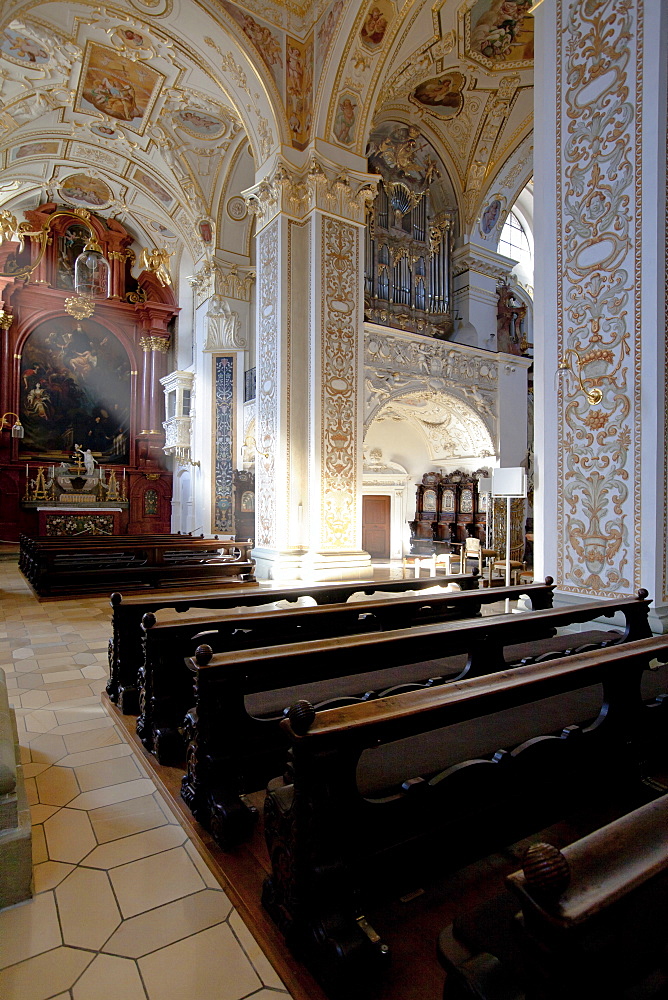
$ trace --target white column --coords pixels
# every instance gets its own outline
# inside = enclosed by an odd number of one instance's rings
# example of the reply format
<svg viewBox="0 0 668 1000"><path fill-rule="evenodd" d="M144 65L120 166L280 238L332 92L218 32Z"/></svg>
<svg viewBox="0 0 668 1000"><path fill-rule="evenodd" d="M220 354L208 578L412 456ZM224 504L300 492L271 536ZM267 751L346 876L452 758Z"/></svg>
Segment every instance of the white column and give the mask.
<svg viewBox="0 0 668 1000"><path fill-rule="evenodd" d="M536 53L535 163L536 345L536 575L553 574L564 599L626 595L646 586L659 606L668 604L666 592L665 405L665 293L666 59L668 12L660 0L603 0L595 5L556 0L535 9ZM597 406L588 401L573 373L562 372L557 391L553 385L557 363L567 352L574 369L579 369L587 390L600 389L603 398ZM656 623L666 611L658 606Z"/></svg>
<svg viewBox="0 0 668 1000"><path fill-rule="evenodd" d="M291 577L320 579L371 575L369 555L361 550L361 475L363 292L363 230L365 202L374 190L374 180L364 173L349 171L345 174L313 153L301 169L279 162L274 172L245 194L258 217L257 373L256 548L257 574L274 579Z"/></svg>

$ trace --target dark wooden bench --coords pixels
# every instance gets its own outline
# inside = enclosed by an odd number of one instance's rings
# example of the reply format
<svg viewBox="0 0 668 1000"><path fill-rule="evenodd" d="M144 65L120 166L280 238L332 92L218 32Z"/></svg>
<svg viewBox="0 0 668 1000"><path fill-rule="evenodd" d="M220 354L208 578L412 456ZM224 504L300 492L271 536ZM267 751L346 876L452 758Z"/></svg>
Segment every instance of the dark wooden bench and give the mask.
<svg viewBox="0 0 668 1000"><path fill-rule="evenodd" d="M193 675L195 707L185 717L186 769L181 794L199 822L210 830L219 844L227 849L248 836L256 816L243 794L261 788L274 773L283 747L280 722L287 707L301 697L314 702L319 709L365 701L414 688L427 688L505 669L509 665L568 654L585 644L630 641L649 635L647 594L643 589L636 598L591 602L573 607L419 626L407 629L326 639L214 655L206 643L186 663ZM555 628L575 625L617 613L625 615L626 625L624 632L597 631L554 636ZM597 692L589 692L589 700L582 705L577 722L597 714ZM427 740L412 762L416 774L431 751ZM509 735L503 725L497 734L500 746ZM404 760L397 760L397 775L401 777ZM447 750L457 757L458 741ZM488 749L484 738L480 748Z"/></svg>
<svg viewBox="0 0 668 1000"><path fill-rule="evenodd" d="M667 995L668 986L668 948L663 920L668 920L668 795L661 796L559 851L550 844L536 843L526 851L523 868L506 879L509 891L459 918L439 935L439 957L447 972L443 1000L463 1000L474 996L484 1000L529 1000L559 1000L566 996L579 1000L603 997L627 1000Z"/></svg>
<svg viewBox="0 0 668 1000"><path fill-rule="evenodd" d="M39 596L67 593L75 594L102 590L121 585L137 589L162 587L167 584L185 586L209 581L219 586L231 586L254 581L254 562L250 557L251 543L178 535L83 536L75 538L30 538L24 535L20 538L20 554L19 567ZM227 554L221 557L221 549Z"/></svg>
<svg viewBox="0 0 668 1000"><path fill-rule="evenodd" d="M369 973L375 974L387 960L387 948L366 917L370 902L431 882L439 868L456 868L553 821L577 802L600 800L623 789L634 807L657 795L643 783L644 734L652 711L641 702L641 678L652 658L668 661L668 637L654 637L545 663L530 665L428 690L416 691L318 713L306 701L295 704L282 724L291 744L287 778L271 781L265 802L265 833L273 870L264 887L263 902L293 951L335 995L345 995ZM572 696L600 683L603 689L595 721L583 728L575 724ZM511 736L528 717L534 734L499 743L491 732L486 753L470 746L490 723L504 716ZM428 767L415 772L409 743L433 736ZM442 769L441 740L457 728L457 761ZM398 758L403 766L403 781L388 780L385 768L395 771Z"/></svg>
<svg viewBox="0 0 668 1000"><path fill-rule="evenodd" d="M507 599L515 601L523 594L529 596L533 610L551 608L554 583L546 583L498 590L480 590L412 596L386 594L382 599L370 597L360 603L320 605L295 609L264 612L261 608L240 613L205 610L184 620L178 613L147 613L142 619L144 654L138 676L140 711L136 730L146 748L154 752L161 764L174 764L182 761L185 748L181 730L185 714L193 703L192 677L184 666L184 657L194 654L197 645L206 644L213 654L369 632L408 628L421 624L477 617L482 606Z"/></svg>
<svg viewBox="0 0 668 1000"><path fill-rule="evenodd" d="M137 675L143 660L141 621L144 615L162 610L185 614L196 608L219 610L256 607L281 601L298 602L300 597L312 598L318 605L343 603L354 595L397 594L408 590L415 591L455 583L463 590L477 589L479 582L478 571L474 570L472 574L443 577L422 580L354 581L307 586L303 584L283 589L273 589L256 587L235 589L232 593L196 592L185 594L179 590L159 594L123 596L119 593L112 593L110 602L112 607L112 633L109 644L109 680L106 688L109 698L125 714L136 714L139 710Z"/></svg>

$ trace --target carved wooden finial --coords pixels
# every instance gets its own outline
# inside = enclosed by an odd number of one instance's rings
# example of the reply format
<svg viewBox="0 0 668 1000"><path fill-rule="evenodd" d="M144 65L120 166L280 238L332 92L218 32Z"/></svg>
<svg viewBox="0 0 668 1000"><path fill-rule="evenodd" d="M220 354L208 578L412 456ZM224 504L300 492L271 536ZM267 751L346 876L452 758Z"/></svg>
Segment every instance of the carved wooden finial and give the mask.
<svg viewBox="0 0 668 1000"><path fill-rule="evenodd" d="M545 581L545 585L549 586L553 585L554 581L553 577L549 576L546 576Z"/></svg>
<svg viewBox="0 0 668 1000"><path fill-rule="evenodd" d="M206 644L199 645L195 652L195 661L199 666L203 666L209 663L213 655L213 648Z"/></svg>
<svg viewBox="0 0 668 1000"><path fill-rule="evenodd" d="M141 622L143 629L146 631L154 627L157 621L156 617L153 613L149 612L143 615Z"/></svg>
<svg viewBox="0 0 668 1000"><path fill-rule="evenodd" d="M639 600L643 601L647 599L648 597L649 591L644 588L640 588L637 593L637 596Z"/></svg>
<svg viewBox="0 0 668 1000"><path fill-rule="evenodd" d="M110 603L113 608L117 607L122 601L122 595L117 592L113 592L110 597Z"/></svg>
<svg viewBox="0 0 668 1000"><path fill-rule="evenodd" d="M315 719L316 713L312 704L305 699L301 699L290 707L287 714L291 727L294 733L299 736L305 736Z"/></svg>
<svg viewBox="0 0 668 1000"><path fill-rule="evenodd" d="M523 874L528 885L537 892L555 899L561 895L570 882L570 868L568 862L562 853L553 845L543 842L539 842L528 847L523 857Z"/></svg>

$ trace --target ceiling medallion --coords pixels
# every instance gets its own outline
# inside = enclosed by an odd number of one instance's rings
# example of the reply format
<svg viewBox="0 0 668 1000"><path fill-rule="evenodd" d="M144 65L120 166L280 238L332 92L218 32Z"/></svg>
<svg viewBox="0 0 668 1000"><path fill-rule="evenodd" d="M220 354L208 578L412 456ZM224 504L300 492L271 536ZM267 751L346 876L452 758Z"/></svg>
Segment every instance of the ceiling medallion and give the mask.
<svg viewBox="0 0 668 1000"><path fill-rule="evenodd" d="M248 210L246 203L242 197L238 196L233 196L228 201L226 207L227 212L231 219L235 221L242 221L246 218Z"/></svg>

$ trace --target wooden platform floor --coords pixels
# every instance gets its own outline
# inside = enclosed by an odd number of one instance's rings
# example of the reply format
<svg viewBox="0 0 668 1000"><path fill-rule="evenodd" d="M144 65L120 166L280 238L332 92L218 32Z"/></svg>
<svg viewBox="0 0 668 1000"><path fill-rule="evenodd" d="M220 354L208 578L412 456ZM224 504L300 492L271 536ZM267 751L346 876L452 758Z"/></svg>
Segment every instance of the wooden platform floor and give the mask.
<svg viewBox="0 0 668 1000"><path fill-rule="evenodd" d="M390 948L391 958L386 976L359 995L368 1000L438 1000L442 994L445 975L436 958L436 944L439 932L461 912L480 905L495 896L503 885L504 876L518 869L523 851L530 842L547 840L556 846L564 846L623 814L630 807L625 803L611 801L605 809L583 811L506 849L446 875L432 886L416 885L403 896L366 913L368 921ZM196 822L180 796L180 784L184 769L161 767L135 736L135 716L124 716L107 700L108 710L123 729L189 833L191 838L272 963L295 1000L327 1000L326 995L304 966L295 960L260 903L262 882L269 870L269 860L264 841L261 817L252 840L233 852L223 852L204 829ZM258 792L248 797L261 811L264 793Z"/></svg>

